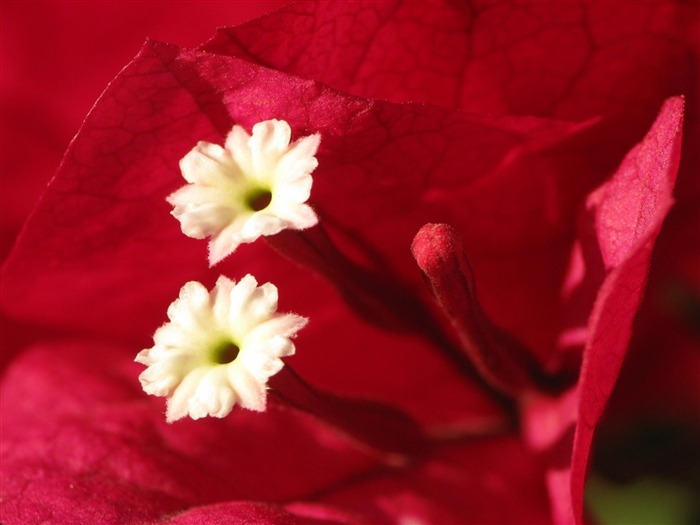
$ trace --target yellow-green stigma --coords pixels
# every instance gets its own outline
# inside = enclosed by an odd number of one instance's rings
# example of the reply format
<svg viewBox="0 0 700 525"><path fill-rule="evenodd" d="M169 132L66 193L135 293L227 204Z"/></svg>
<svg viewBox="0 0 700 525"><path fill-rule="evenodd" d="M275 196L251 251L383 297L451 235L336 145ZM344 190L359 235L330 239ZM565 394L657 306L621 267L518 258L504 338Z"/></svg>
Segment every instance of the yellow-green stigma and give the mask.
<svg viewBox="0 0 700 525"><path fill-rule="evenodd" d="M269 189L263 188L256 188L248 193L245 198L246 205L253 211L258 212L268 207L272 200L272 193Z"/></svg>
<svg viewBox="0 0 700 525"><path fill-rule="evenodd" d="M217 364L227 364L233 362L237 357L240 351L239 347L235 343L228 341L226 341L213 350L212 355L212 361Z"/></svg>

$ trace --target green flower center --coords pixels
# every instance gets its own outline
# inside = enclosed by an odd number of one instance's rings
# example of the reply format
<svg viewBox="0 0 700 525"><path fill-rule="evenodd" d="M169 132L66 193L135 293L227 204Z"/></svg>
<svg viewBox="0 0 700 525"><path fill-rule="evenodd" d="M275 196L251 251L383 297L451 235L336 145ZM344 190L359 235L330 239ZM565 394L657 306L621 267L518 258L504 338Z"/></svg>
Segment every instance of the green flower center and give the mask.
<svg viewBox="0 0 700 525"><path fill-rule="evenodd" d="M269 189L261 188L257 188L247 193L245 197L245 202L248 207L255 212L260 211L268 207L272 199L272 193Z"/></svg>
<svg viewBox="0 0 700 525"><path fill-rule="evenodd" d="M240 351L239 347L232 342L226 341L213 350L212 355L212 361L218 364L227 364L233 362L237 357Z"/></svg>

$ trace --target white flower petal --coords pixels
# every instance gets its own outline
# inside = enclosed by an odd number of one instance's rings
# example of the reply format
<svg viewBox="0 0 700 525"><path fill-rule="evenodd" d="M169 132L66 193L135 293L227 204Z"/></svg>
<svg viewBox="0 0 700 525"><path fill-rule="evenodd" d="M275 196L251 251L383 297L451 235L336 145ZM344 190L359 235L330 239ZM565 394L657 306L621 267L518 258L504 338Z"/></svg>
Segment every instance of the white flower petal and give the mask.
<svg viewBox="0 0 700 525"><path fill-rule="evenodd" d="M272 317L265 321L259 324L249 332L248 336L251 341L260 340L264 340L278 334L287 337L291 337L300 330L308 323L308 319L294 314L286 314Z"/></svg>
<svg viewBox="0 0 700 525"><path fill-rule="evenodd" d="M168 363L163 365L157 364L148 368L140 374L139 379L143 389L146 393L157 396L168 396L183 379L177 373L173 373L172 367Z"/></svg>
<svg viewBox="0 0 700 525"><path fill-rule="evenodd" d="M230 386L226 372L225 367L218 366L210 369L204 377L202 377L195 391L189 401L189 409L190 417L196 419L207 416L220 417L224 417L230 413L236 400L236 395Z"/></svg>
<svg viewBox="0 0 700 525"><path fill-rule="evenodd" d="M239 281L230 291L230 314L232 317L229 321L232 323L239 322L244 319L247 309L248 302L255 291L258 284L254 276L248 274Z"/></svg>
<svg viewBox="0 0 700 525"><path fill-rule="evenodd" d="M266 341L265 345L250 345L250 351L241 354L240 358L243 365L259 380L263 381L281 369L282 361L278 358L284 356L294 355L295 351L295 346L288 338L278 337L274 337Z"/></svg>
<svg viewBox="0 0 700 525"><path fill-rule="evenodd" d="M316 134L299 139L292 144L280 160L277 167L277 175L282 176L287 173L292 175L294 179L301 174L311 173L317 167L318 162L315 155L320 143L320 134Z"/></svg>
<svg viewBox="0 0 700 525"><path fill-rule="evenodd" d="M267 236L276 234L287 227L289 223L281 218L264 211L253 214L246 222L241 230L240 235L247 242L251 242L261 236Z"/></svg>
<svg viewBox="0 0 700 525"><path fill-rule="evenodd" d="M189 401L193 395L200 381L207 372L207 367L200 367L189 372L175 389L173 393L168 397L166 415L167 422L172 422L183 418L189 415Z"/></svg>
<svg viewBox="0 0 700 525"><path fill-rule="evenodd" d="M293 179L291 178L293 174L290 173L280 177L278 184L282 191L287 196L287 200L281 202L302 203L309 199L313 180L307 173Z"/></svg>
<svg viewBox="0 0 700 525"><path fill-rule="evenodd" d="M255 166L257 173L264 176L274 170L274 166L279 160L281 156L285 154L289 147L291 136L291 130L288 124L284 121L274 119L258 123L253 128L253 132L249 143L253 164Z"/></svg>
<svg viewBox="0 0 700 525"><path fill-rule="evenodd" d="M264 383L254 377L247 369L242 366L232 366L227 371L231 384L235 385L235 389L239 402L242 407L247 409L261 412L265 410L266 406L266 388Z"/></svg>
<svg viewBox="0 0 700 525"><path fill-rule="evenodd" d="M231 177L232 172L238 171L234 162L230 155L225 149L218 145L200 141L180 162L180 168L184 178L191 183L197 183L205 185L215 185L226 179Z"/></svg>
<svg viewBox="0 0 700 525"><path fill-rule="evenodd" d="M298 224L299 229L305 229L313 226L318 223L318 218L317 216L311 207L305 204L288 204L275 209L278 215L288 223Z"/></svg>
<svg viewBox="0 0 700 525"><path fill-rule="evenodd" d="M249 144L251 136L245 131L243 127L235 125L226 137L225 148L229 152L236 163L244 173L251 173L253 164Z"/></svg>
<svg viewBox="0 0 700 525"><path fill-rule="evenodd" d="M211 239L208 245L208 255L209 265L213 266L224 259L234 251L241 244L241 240L237 236L227 235L227 230L224 230L222 233L218 234Z"/></svg>

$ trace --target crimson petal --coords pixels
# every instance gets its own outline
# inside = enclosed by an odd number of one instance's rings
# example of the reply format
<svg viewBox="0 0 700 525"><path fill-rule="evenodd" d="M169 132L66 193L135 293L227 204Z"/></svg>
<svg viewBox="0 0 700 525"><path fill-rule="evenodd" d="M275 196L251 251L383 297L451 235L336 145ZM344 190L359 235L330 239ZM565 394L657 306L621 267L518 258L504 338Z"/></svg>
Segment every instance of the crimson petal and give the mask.
<svg viewBox="0 0 700 525"><path fill-rule="evenodd" d="M665 96L689 90L693 86L694 52L691 44L696 25L698 6L695 2L658 2L534 3L522 0L508 3L437 0L417 2L396 0L391 2L297 2L277 12L239 26L221 29L202 49L235 56L303 77L314 79L359 96L380 98L400 102L423 102L477 112L584 118L615 112L648 114Z"/></svg>

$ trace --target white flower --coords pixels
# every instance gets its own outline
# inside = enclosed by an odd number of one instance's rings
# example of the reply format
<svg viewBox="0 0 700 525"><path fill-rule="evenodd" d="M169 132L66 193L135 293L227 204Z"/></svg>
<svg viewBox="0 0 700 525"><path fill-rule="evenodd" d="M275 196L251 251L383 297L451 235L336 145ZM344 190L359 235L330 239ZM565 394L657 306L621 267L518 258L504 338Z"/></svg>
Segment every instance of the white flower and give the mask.
<svg viewBox="0 0 700 525"><path fill-rule="evenodd" d="M189 416L196 419L209 415L221 418L229 414L235 404L255 411L264 411L266 406L266 385L268 379L283 367L282 357L294 354L295 348L290 339L307 324L307 319L293 314L277 314L278 289L270 282L258 287L255 277L247 275L237 283L221 275L211 293L199 282L189 282L182 287L179 298L170 305L167 313L169 320L154 333L154 347L140 351L135 360L149 367L138 376L144 391L152 395L168 397L166 419L170 422Z"/></svg>
<svg viewBox="0 0 700 525"><path fill-rule="evenodd" d="M198 239L209 237L209 261L212 266L231 254L240 244L251 242L264 235L273 235L286 228L305 229L317 224L318 218L310 206L305 203L309 198L313 180L311 174L318 164L315 155L320 142L319 133L304 137L290 144L291 130L286 121L268 120L254 125L251 137L241 126L235 125L226 139L225 147L202 141L179 162L182 174L188 184L171 194L166 200L174 207L172 214L180 221L183 234Z"/></svg>

